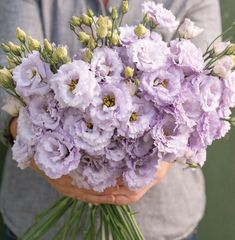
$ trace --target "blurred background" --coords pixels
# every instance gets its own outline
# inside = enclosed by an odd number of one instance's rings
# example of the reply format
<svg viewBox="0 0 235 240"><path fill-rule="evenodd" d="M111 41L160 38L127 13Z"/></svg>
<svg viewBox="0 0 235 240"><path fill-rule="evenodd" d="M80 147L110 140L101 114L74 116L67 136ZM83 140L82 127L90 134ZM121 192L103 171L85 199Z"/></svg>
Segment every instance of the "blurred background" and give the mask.
<svg viewBox="0 0 235 240"><path fill-rule="evenodd" d="M203 170L206 178L207 198L207 206L205 215L199 227L199 240L235 240L235 128L221 141L215 142L208 150L208 160ZM235 0L221 0L221 8L223 23L223 28L226 29L235 19ZM1 178L1 173L4 162L5 151L6 151L4 146L0 144L0 180ZM1 216L0 217L0 239L2 239L3 226ZM213 14L212 12L207 14Z"/></svg>

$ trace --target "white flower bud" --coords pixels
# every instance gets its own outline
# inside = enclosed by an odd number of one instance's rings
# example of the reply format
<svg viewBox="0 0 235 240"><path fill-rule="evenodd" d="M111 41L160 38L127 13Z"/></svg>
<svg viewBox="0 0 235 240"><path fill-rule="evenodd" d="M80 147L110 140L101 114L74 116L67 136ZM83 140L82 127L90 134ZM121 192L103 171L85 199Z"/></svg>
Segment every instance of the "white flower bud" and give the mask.
<svg viewBox="0 0 235 240"><path fill-rule="evenodd" d="M213 69L213 73L218 76L222 78L224 78L229 74L230 74L233 67L234 67L234 63L232 58L229 56L225 56L223 57L216 61L216 62Z"/></svg>
<svg viewBox="0 0 235 240"><path fill-rule="evenodd" d="M184 22L179 28L178 33L179 31L179 36L182 38L187 39L191 39L201 34L204 30L194 25L194 21L193 23L190 19L186 18Z"/></svg>
<svg viewBox="0 0 235 240"><path fill-rule="evenodd" d="M16 32L16 38L21 42L25 42L26 38L26 34L21 28L17 27Z"/></svg>
<svg viewBox="0 0 235 240"><path fill-rule="evenodd" d="M30 36L27 38L28 40L29 49L32 51L35 50L40 50L40 42L38 40L34 39Z"/></svg>
<svg viewBox="0 0 235 240"><path fill-rule="evenodd" d="M227 42L215 42L213 45L213 56L217 56L223 52L231 43L229 41Z"/></svg>
<svg viewBox="0 0 235 240"><path fill-rule="evenodd" d="M3 110L9 114L14 117L17 117L19 113L21 107L23 107L23 104L16 98L10 95L8 95L4 100L5 104L3 105L2 110Z"/></svg>

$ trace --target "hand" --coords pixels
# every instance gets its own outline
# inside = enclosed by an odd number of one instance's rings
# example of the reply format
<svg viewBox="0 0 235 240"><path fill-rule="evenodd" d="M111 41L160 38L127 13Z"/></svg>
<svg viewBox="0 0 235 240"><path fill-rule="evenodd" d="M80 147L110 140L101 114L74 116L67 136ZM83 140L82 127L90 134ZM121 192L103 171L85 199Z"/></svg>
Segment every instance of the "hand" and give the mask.
<svg viewBox="0 0 235 240"><path fill-rule="evenodd" d="M161 181L165 176L170 166L170 164L166 162L162 162L161 166L157 172L157 178L152 182L143 188L136 190L129 190L123 183L122 178L119 178L116 187L111 187L107 189L102 193L91 190L82 189L74 186L71 183L71 178L68 176L64 176L58 179L51 179L44 174L41 170L40 171L34 162L32 160L31 168L33 169L46 179L51 186L58 192L62 194L82 201L91 203L96 205L101 204L127 205L134 203L140 200L148 190Z"/></svg>
<svg viewBox="0 0 235 240"><path fill-rule="evenodd" d="M16 138L17 132L17 119L19 118L13 118L10 123L10 125L9 129L11 134L14 140Z"/></svg>

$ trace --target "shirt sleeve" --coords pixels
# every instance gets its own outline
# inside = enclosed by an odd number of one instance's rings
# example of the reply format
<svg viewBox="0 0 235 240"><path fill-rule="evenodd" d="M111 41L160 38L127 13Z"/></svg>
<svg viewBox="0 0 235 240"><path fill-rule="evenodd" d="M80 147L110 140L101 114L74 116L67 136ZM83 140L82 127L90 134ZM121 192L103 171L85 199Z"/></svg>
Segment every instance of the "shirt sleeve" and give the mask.
<svg viewBox="0 0 235 240"><path fill-rule="evenodd" d="M40 1L36 0L2 0L0 3L0 41L1 43L9 41L16 42L15 33L17 27L22 28L26 33L34 38L42 40L43 38L43 27L41 19L40 5ZM9 124L11 117L9 114L2 110L2 107L4 103L4 99L7 95L2 88L0 90L0 139L3 143L7 143L9 135ZM6 63L4 54L1 49L0 54L0 64L5 65Z"/></svg>

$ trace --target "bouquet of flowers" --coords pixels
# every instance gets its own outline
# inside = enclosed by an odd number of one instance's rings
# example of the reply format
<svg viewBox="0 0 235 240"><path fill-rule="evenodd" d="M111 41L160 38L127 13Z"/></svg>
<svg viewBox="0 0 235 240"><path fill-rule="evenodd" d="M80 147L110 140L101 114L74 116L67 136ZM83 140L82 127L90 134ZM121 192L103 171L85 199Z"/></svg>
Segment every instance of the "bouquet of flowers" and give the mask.
<svg viewBox="0 0 235 240"><path fill-rule="evenodd" d="M234 122L230 108L235 106L235 76L234 67L235 45L229 42L212 42L204 53L189 40L200 34L203 30L197 27L188 18L180 25L170 11L150 1L143 3L142 9L144 17L137 26L121 26L123 16L128 12L128 1L123 0L121 14L113 7L111 16L95 16L90 8L81 17L73 16L70 22L70 27L84 46L76 55L70 56L66 46L52 44L46 38L43 44L29 36L19 27L15 33L20 45L9 42L1 45L8 59L8 66L0 69L0 85L11 95L4 109L18 115L17 137L12 148L13 156L21 169L28 167L33 159L38 168L49 178L55 179L69 175L75 186L100 192L117 184L117 179L121 177L127 187L134 190L145 186L156 178L156 173L162 161L174 162L178 161L191 168L202 167L206 159L206 148L215 140L224 137ZM83 239L114 239L137 240L144 239L128 206L94 205L63 196L55 205L38 216L34 225L22 236L22 240L40 239L63 215L69 216L58 231L54 239L76 239L79 232L83 232ZM178 29L178 38L166 43L161 36L156 30L160 27L172 31Z"/></svg>

